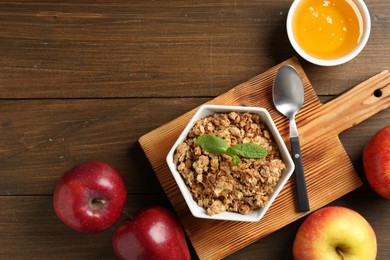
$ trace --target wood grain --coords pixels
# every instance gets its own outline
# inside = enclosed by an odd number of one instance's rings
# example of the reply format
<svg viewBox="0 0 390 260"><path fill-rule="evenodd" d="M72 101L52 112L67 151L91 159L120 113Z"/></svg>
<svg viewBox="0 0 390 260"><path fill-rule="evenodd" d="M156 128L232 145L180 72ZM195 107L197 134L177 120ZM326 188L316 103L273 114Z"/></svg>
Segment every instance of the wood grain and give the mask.
<svg viewBox="0 0 390 260"><path fill-rule="evenodd" d="M0 8L0 65L0 98L90 98L97 97L216 96L223 93L245 80L294 55L294 51L288 41L285 29L286 19L291 0L209 1L176 1L172 2L158 1L71 1L1 1ZM390 36L387 31L390 26L390 17L387 6L382 0L371 0L367 2L372 17L372 28L369 42L361 54L354 60L342 66L324 68L304 63L318 94L336 95L388 67L388 57L375 52L390 53Z"/></svg>
<svg viewBox="0 0 390 260"><path fill-rule="evenodd" d="M157 204L169 207L170 203L138 142L139 137L229 90L246 80L295 55L286 35L285 23L291 0L253 0L243 1L221 0L134 1L18 0L0 0L0 232L0 259L115 259L111 246L112 229L100 234L90 235L76 233L66 227L56 218L52 209L52 193L59 176L76 163L92 159L101 159L111 164L123 175L129 192L128 205L133 212L145 205ZM366 0L372 22L370 39L362 52L352 61L337 67L322 67L313 65L298 58L321 103L325 103L375 74L390 67L390 25L389 0ZM387 109L340 134L340 140L365 185L331 203L353 208L366 217L377 233L378 243L378 260L390 260L389 233L390 210L386 200L377 197L365 180L361 160L362 150L369 139L380 129L390 123L390 110ZM291 259L292 244L300 219L228 256L227 259L263 259L272 260ZM256 102L256 97L247 96L251 101ZM313 99L311 104L317 104L318 99ZM193 260L198 257L193 250ZM332 171L337 164L327 170Z"/></svg>
<svg viewBox="0 0 390 260"><path fill-rule="evenodd" d="M52 196L22 196L18 197L10 196L0 196L0 227L1 231L0 242L2 246L0 252L0 259L71 259L115 259L111 244L112 237L119 224L127 218L124 215L115 226L101 233L95 234L89 234L76 232L61 222L54 213ZM130 195L126 206L129 213L135 214L141 207L158 204L169 208L168 202L159 195Z"/></svg>
<svg viewBox="0 0 390 260"><path fill-rule="evenodd" d="M1 249L0 254L0 259L27 259L53 259L116 259L111 248L111 239L116 226L102 233L96 234L86 234L75 232L58 220L52 209L52 196L0 196L0 226L2 234L0 238ZM390 223L387 221L390 210L385 199L380 199L373 193L369 191L365 192L355 191L330 204L349 207L354 209L365 217L373 226L379 241L385 241L385 243L379 243L377 259L386 259L390 256L386 248L388 240L388 231ZM260 253L262 259L275 260L292 259L292 244L295 233L302 221L298 220L282 229L249 245L245 250L241 250L225 258L228 259L258 259ZM130 195L127 205L130 212L136 212L141 206L158 204L169 207L169 201L162 199L160 195ZM377 208L383 209L378 213ZM192 259L197 259L195 254Z"/></svg>
<svg viewBox="0 0 390 260"><path fill-rule="evenodd" d="M300 135L305 142L313 141L324 136L333 135L337 135L381 111L390 107L390 74L388 70L382 72L364 81L340 96L324 105L320 109L309 115L305 119L301 124ZM338 119L343 118L343 120Z"/></svg>
<svg viewBox="0 0 390 260"><path fill-rule="evenodd" d="M0 101L0 125L1 129L0 142L0 171L1 175L0 188L0 195L9 195L52 194L56 183L61 175L68 169L78 163L89 160L100 160L110 164L124 176L128 193L157 193L162 191L144 154L137 141L140 136L187 111L190 106L196 106L208 99L189 99L185 100L169 99L152 99L86 100L14 100Z"/></svg>
<svg viewBox="0 0 390 260"><path fill-rule="evenodd" d="M61 174L76 163L92 159L99 159L111 164L123 175L129 193L159 193L163 192L157 179L138 142L139 137L175 118L210 100L206 98L166 98L162 99L127 99L119 100L115 99L35 100L1 100L0 105L0 125L1 129L0 142L0 171L1 175L0 190L0 195L50 195L54 191L54 186ZM364 145L375 132L390 122L390 113L384 111L340 135L341 140L356 168L360 169L360 158ZM330 98L326 97L320 99L323 103Z"/></svg>
<svg viewBox="0 0 390 260"><path fill-rule="evenodd" d="M290 59L243 83L207 103L212 104L258 106L268 109L284 139L288 141L288 123L286 118L279 114L273 106L271 99L272 82L279 67L284 64L290 64L296 67L302 78L305 90L305 103L297 118L298 128L307 129L323 129L323 131L303 132L307 135L301 136L302 154L311 209L315 210L359 187L362 183L358 177L338 137L340 132L378 112L389 107L389 75L388 70L364 82L343 95L325 105L320 103L301 67L296 59ZM189 212L172 176L165 162L165 156L196 109L195 109L139 138L140 143L153 167L159 180L181 219L184 227L200 259L209 259L222 258L305 215L296 211L293 185L290 181L282 191L263 219L256 223L212 221L194 218ZM335 106L339 99L345 103L345 99L349 99L352 107L345 112L353 119L342 121L339 128L334 128L333 111L337 117L339 111L344 112L348 106ZM366 102L356 110L355 104L362 104L361 100L366 101L372 100L373 93L376 88L383 90L383 95L370 102ZM330 172L329 170L336 162L338 166ZM157 152L153 147L161 147ZM311 118L318 118L318 120L308 120Z"/></svg>

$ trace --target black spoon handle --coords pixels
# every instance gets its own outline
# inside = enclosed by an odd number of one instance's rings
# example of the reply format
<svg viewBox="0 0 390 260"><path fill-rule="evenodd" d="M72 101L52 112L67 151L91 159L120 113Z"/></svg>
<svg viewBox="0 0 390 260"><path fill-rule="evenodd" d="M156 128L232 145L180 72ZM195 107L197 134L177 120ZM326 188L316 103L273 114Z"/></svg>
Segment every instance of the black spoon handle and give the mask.
<svg viewBox="0 0 390 260"><path fill-rule="evenodd" d="M305 179L303 166L302 162L300 146L299 139L298 137L291 137L290 139L291 143L291 147L292 155L295 166L295 180L297 199L298 207L298 211L301 212L306 212L310 210L308 196L307 192Z"/></svg>

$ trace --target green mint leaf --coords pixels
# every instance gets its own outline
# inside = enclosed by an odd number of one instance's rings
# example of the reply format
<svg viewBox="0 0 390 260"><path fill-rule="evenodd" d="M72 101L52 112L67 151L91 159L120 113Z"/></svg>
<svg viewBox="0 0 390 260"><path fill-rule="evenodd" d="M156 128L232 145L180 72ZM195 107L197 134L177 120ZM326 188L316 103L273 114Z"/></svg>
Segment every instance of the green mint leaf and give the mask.
<svg viewBox="0 0 390 260"><path fill-rule="evenodd" d="M216 136L208 134L202 134L196 139L196 143L208 152L210 153L219 154L225 154L227 149L228 149L228 144L222 139Z"/></svg>
<svg viewBox="0 0 390 260"><path fill-rule="evenodd" d="M235 150L233 149L231 148L233 147L228 147L225 153L230 156L233 157L233 156L237 156L237 154Z"/></svg>
<svg viewBox="0 0 390 260"><path fill-rule="evenodd" d="M265 148L259 145L252 143L245 143L243 144L238 144L230 148L234 150L235 154L241 157L247 158L251 158L256 159L264 158L267 156L267 152Z"/></svg>
<svg viewBox="0 0 390 260"><path fill-rule="evenodd" d="M236 166L239 164L240 160L240 158L236 155L232 155L234 156L230 156L232 157L233 165Z"/></svg>
<svg viewBox="0 0 390 260"><path fill-rule="evenodd" d="M227 143L222 139L216 136L209 134L201 134L195 141L195 143L202 147L205 150L210 153L219 154L225 154L233 158L232 159L233 165L237 166L240 162L240 157L258 159L267 157L267 152L265 148L256 144L252 143L239 144L229 147Z"/></svg>
<svg viewBox="0 0 390 260"><path fill-rule="evenodd" d="M232 159L233 165L236 166L238 165L240 161L240 157L237 155L235 150L233 149L231 148L233 147L229 147L228 149L227 147L226 154L229 155Z"/></svg>

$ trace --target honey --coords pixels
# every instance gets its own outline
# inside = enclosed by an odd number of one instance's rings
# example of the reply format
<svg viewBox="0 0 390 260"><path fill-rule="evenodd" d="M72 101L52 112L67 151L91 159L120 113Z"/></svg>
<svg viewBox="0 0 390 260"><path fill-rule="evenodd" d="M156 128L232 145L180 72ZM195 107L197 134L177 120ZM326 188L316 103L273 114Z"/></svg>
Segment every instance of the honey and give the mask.
<svg viewBox="0 0 390 260"><path fill-rule="evenodd" d="M308 54L319 59L329 60L339 58L351 52L358 44L361 40L363 32L363 17L358 7L353 0L303 0L298 5L292 20L292 30L295 38L299 46Z"/></svg>

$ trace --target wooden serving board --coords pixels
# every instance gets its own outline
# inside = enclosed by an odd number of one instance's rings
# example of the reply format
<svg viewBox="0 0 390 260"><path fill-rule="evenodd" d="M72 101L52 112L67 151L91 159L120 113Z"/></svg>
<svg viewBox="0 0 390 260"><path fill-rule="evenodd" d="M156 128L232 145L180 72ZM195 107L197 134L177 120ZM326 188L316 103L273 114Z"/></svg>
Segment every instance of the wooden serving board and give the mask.
<svg viewBox="0 0 390 260"><path fill-rule="evenodd" d="M302 68L296 58L291 58L208 102L212 104L252 106L264 107L269 111L286 143L289 148L288 125L288 120L276 111L272 102L272 83L279 67L286 64L291 64L297 69L302 79L305 90L305 104L296 119L300 136L303 161L311 210L311 212L329 203L359 187L362 183L355 171L351 162L338 137L339 133L355 125L390 106L390 75L388 71L384 71L351 89L333 100L325 104L321 104ZM168 152L183 129L197 109L191 111L141 137L139 141L173 207L174 207L193 246L200 259L220 259L304 216L306 213L297 212L293 179L290 179L266 214L259 222L253 223L199 219L192 216L167 166L165 159Z"/></svg>

